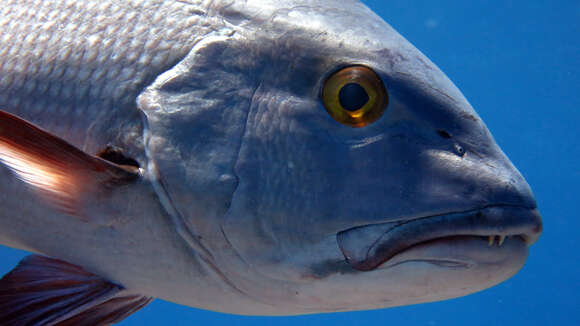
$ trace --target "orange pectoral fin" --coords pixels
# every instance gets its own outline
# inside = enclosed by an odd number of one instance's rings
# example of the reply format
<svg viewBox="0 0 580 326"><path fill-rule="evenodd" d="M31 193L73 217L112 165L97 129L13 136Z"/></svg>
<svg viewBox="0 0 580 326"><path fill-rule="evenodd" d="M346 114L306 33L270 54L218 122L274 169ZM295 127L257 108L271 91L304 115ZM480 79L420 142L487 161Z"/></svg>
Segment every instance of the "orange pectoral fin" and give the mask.
<svg viewBox="0 0 580 326"><path fill-rule="evenodd" d="M124 184L136 180L139 176L139 169L119 166L97 157L88 154L78 149L67 142L47 132L16 116L0 110L0 161L16 174L18 178L25 182L50 203L63 212L86 219L81 208L89 199L94 198L109 190L116 185Z"/></svg>

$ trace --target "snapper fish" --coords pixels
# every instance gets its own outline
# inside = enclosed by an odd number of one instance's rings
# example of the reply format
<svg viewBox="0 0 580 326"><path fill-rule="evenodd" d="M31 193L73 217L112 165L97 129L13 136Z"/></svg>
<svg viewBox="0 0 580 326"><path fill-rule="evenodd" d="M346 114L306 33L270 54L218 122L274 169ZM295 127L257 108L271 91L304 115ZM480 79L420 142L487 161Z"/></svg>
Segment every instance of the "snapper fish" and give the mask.
<svg viewBox="0 0 580 326"><path fill-rule="evenodd" d="M486 289L511 277L524 265L530 247L541 234L542 222L530 187L495 142L488 129L458 89L433 63L359 1L318 0L3 0L0 12L0 244L33 252L0 280L0 325L108 325L118 322L157 298L184 305L228 313L250 315L289 315L382 308L448 299Z"/></svg>

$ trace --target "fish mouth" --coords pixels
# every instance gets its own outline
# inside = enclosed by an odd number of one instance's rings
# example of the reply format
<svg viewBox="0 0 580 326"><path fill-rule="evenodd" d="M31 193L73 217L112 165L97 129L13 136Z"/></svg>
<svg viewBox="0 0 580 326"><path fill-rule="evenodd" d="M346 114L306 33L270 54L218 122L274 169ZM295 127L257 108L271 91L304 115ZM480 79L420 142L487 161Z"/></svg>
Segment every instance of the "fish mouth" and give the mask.
<svg viewBox="0 0 580 326"><path fill-rule="evenodd" d="M337 236L337 242L347 262L355 269L361 271L371 271L384 264L397 255L417 246L427 246L431 243L467 237L471 238L475 237L485 239L490 247L497 245L501 247L506 238L523 242L528 246L536 242L542 232L542 223L540 214L536 208L498 205L468 211L428 216L398 221L360 226L339 232Z"/></svg>

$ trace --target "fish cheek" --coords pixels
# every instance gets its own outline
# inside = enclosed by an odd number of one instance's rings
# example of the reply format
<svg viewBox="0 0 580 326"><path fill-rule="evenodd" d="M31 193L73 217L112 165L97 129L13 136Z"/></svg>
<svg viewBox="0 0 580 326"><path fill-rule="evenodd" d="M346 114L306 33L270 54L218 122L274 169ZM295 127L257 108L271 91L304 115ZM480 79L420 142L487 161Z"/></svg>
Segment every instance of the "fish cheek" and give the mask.
<svg viewBox="0 0 580 326"><path fill-rule="evenodd" d="M331 182L330 175L325 171L327 155L312 150L312 143L319 143L324 133L311 134L297 121L287 115L300 114L300 110L308 110L312 102L286 96L271 91L264 87L255 93L235 170L240 183L234 194L231 207L224 222L224 228L235 248L245 257L260 265L268 265L273 261L286 261L289 247L308 238L305 234L305 225L311 225L319 218L320 212L327 213L331 211L332 203L327 195ZM316 146L320 151L324 147ZM297 134L303 137L297 139Z"/></svg>
<svg viewBox="0 0 580 326"><path fill-rule="evenodd" d="M232 205L224 221L224 231L233 247L238 253L261 273L271 278L284 278L298 281L323 278L334 273L343 273L350 267L340 264L344 259L337 246L335 236L337 232L357 224L357 220L384 213L380 192L376 192L377 166L383 166L385 161L374 156L372 146L362 149L353 149L351 145L332 134L338 128L352 128L343 126L329 117L318 101L292 97L262 87L254 96L244 137L235 169L239 184L234 194ZM337 264L323 265L322 261L331 261ZM373 145L378 147L384 144L379 142Z"/></svg>

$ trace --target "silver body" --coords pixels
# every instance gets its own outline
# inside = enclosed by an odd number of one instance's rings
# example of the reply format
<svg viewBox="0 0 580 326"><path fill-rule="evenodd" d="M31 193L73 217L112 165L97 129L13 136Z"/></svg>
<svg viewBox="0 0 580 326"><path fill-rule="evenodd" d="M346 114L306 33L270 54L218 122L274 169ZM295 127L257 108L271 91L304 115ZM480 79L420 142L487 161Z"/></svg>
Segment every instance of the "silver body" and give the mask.
<svg viewBox="0 0 580 326"><path fill-rule="evenodd" d="M43 202L6 168L0 166L0 243L66 260L139 293L191 306L239 314L281 315L377 308L446 299L484 289L510 277L522 266L528 253L524 242L508 238L502 247L490 247L475 238L444 241L407 250L376 270L364 272L349 269L337 244L336 233L353 227L397 222L499 206L536 208L529 186L497 146L478 115L446 76L402 37L358 1L255 0L243 1L129 1L5 0L0 8L0 108L29 120L92 155L109 145L118 146L141 164L145 178L111 200L119 213L86 223L55 210ZM382 119L367 127L356 129L341 125L330 118L320 103L320 88L328 74L348 64L363 64L375 70L387 85L391 103ZM439 136L441 128L454 136L450 141ZM461 261L461 267L435 262Z"/></svg>

